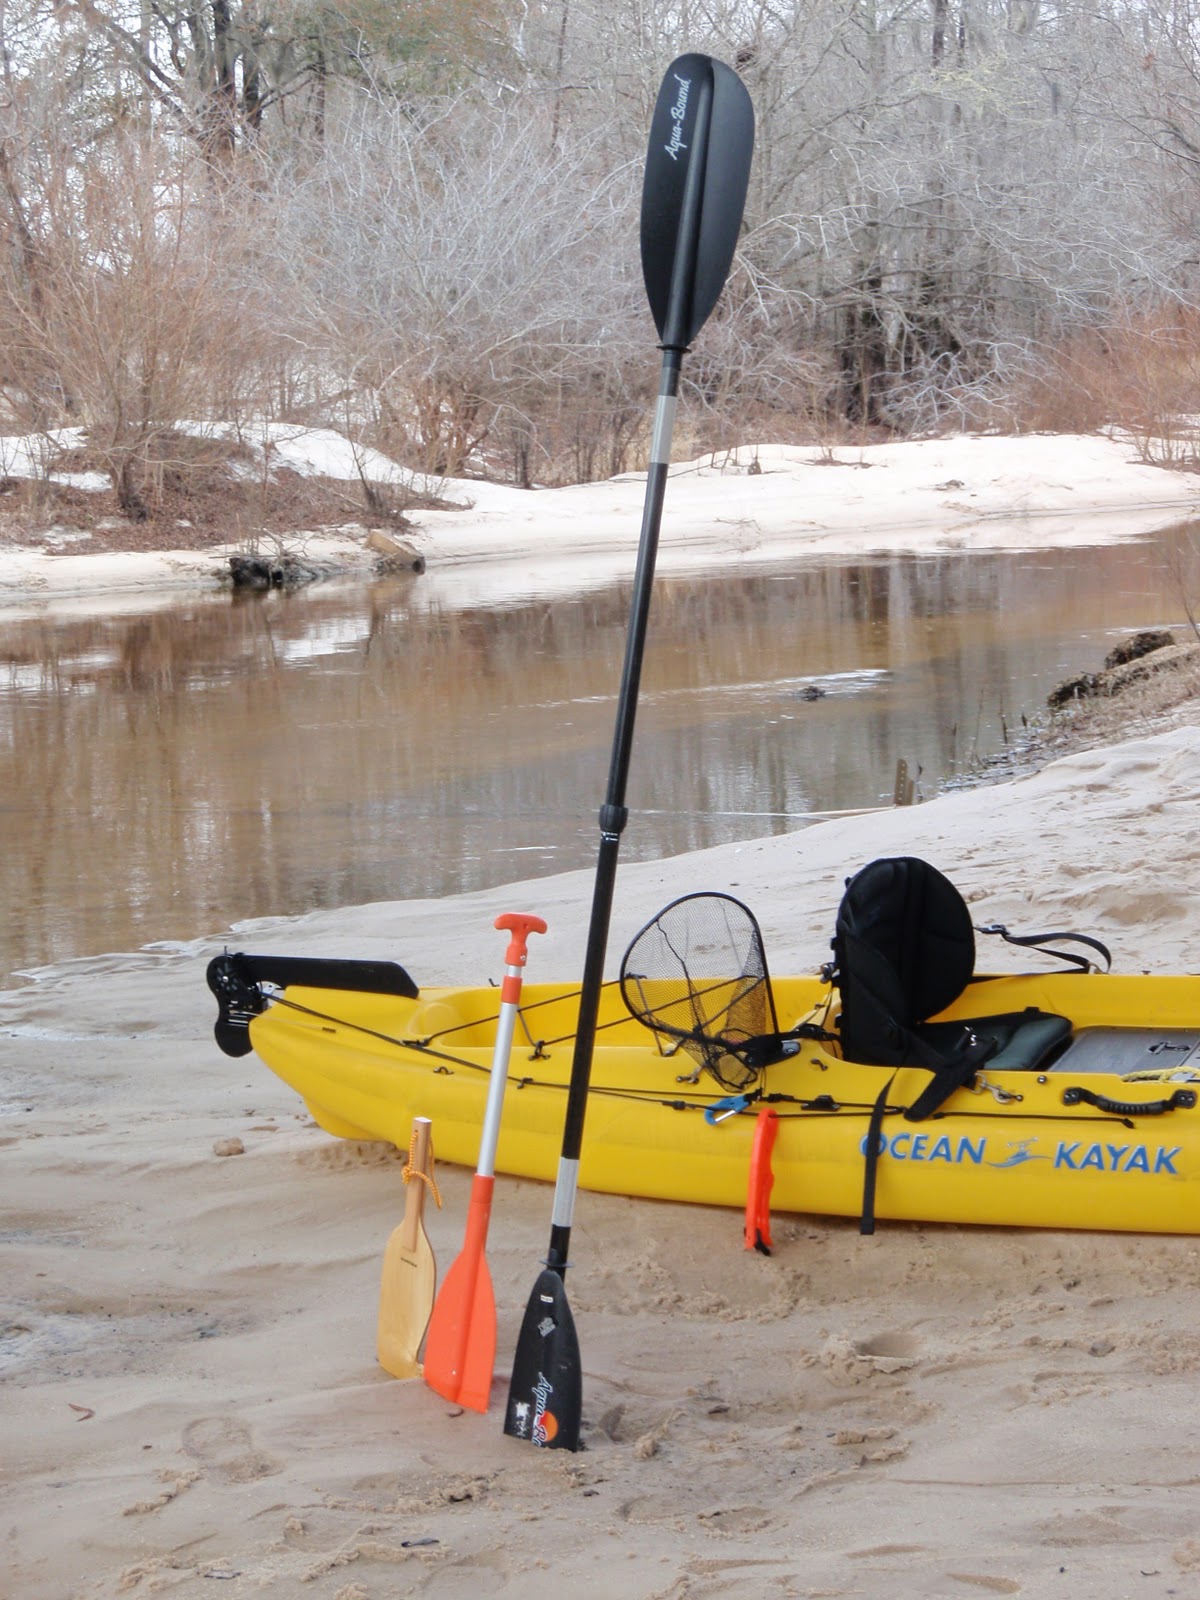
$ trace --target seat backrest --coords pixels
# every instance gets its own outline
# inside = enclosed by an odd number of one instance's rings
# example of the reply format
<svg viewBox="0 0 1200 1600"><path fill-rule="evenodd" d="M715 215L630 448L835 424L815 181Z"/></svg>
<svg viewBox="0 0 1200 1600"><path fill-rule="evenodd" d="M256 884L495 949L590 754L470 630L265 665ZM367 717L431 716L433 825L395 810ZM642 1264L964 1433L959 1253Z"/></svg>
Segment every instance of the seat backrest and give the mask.
<svg viewBox="0 0 1200 1600"><path fill-rule="evenodd" d="M833 942L835 981L840 989L842 1045L847 1058L878 1064L900 1064L912 1058L911 1029L943 1010L962 993L974 972L975 942L969 911L958 890L935 868L917 857L876 859L848 881L838 912Z"/></svg>

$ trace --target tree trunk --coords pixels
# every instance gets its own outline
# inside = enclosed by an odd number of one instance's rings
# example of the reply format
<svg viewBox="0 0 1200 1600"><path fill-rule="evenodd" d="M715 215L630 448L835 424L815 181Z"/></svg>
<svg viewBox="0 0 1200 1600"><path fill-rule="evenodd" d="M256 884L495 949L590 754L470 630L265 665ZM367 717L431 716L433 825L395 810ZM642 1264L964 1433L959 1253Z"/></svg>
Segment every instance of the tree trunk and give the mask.
<svg viewBox="0 0 1200 1600"><path fill-rule="evenodd" d="M135 462L132 457L126 456L110 470L120 510L134 522L144 522L149 520L150 512L149 507L141 492L140 484Z"/></svg>
<svg viewBox="0 0 1200 1600"><path fill-rule="evenodd" d="M233 26L229 0L212 0L213 38L213 76L209 104L205 109L203 143L206 155L214 164L225 165L234 154L237 111L236 68L237 47L233 37Z"/></svg>

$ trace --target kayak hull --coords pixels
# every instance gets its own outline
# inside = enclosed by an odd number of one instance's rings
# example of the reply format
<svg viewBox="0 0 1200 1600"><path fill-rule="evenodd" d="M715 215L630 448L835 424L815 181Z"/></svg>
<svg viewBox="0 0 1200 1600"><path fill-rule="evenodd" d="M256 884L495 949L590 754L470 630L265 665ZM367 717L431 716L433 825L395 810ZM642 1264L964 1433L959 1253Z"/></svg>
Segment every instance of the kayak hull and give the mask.
<svg viewBox="0 0 1200 1600"><path fill-rule="evenodd" d="M902 1116L929 1080L928 1071L844 1062L833 1044L803 1041L798 1055L766 1069L759 1086L780 1120L773 1155L772 1211L857 1216L862 1212L870 1113L886 1090L877 1139L874 1215L880 1219L1176 1233L1200 1233L1200 1109L1188 1084L1193 1047L1200 1089L1200 978L1132 977L1080 973L977 979L945 1017L1003 1013L1031 1006L1070 1017L1074 1031L1066 1053L1048 1069L979 1071L973 1086L955 1091L936 1115L917 1123ZM407 1149L413 1115L432 1118L438 1159L474 1168L478 1154L499 996L497 989L430 989L415 998L293 987L249 1023L251 1045L267 1066L301 1095L318 1125L339 1138L385 1140ZM692 1083L690 1057L666 1053L648 1030L628 1016L615 986L603 990L579 1174L580 1187L627 1196L742 1207L746 1201L758 1099L738 1106L704 1075ZM579 994L561 986L525 984L495 1165L498 1172L548 1181L556 1177ZM829 1018L830 990L815 978L773 981L779 1019Z"/></svg>

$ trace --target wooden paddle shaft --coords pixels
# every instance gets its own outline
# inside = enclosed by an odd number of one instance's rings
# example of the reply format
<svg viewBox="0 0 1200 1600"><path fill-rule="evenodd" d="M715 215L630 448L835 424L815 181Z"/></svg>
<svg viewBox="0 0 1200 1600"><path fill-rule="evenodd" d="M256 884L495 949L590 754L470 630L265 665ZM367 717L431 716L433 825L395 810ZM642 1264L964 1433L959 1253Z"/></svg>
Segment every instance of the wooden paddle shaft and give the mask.
<svg viewBox="0 0 1200 1600"><path fill-rule="evenodd" d="M428 1173L431 1137L431 1119L424 1117L415 1117L413 1123L413 1135L406 1178L406 1197L401 1226L401 1250L410 1255L415 1251L423 1215L426 1188L425 1177Z"/></svg>

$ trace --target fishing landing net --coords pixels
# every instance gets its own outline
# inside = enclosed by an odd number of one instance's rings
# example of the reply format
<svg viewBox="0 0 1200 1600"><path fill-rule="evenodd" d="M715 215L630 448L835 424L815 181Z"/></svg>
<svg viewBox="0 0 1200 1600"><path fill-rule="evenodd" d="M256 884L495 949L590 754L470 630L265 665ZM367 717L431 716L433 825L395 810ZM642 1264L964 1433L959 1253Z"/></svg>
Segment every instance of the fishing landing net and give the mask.
<svg viewBox="0 0 1200 1600"><path fill-rule="evenodd" d="M620 973L621 992L629 1012L674 1049L681 1049L697 1063L692 1080L704 1069L728 1090L739 1091L753 1083L765 1061L760 1046L779 1037L760 929L750 909L729 895L697 892L666 905L633 939L623 957Z"/></svg>

